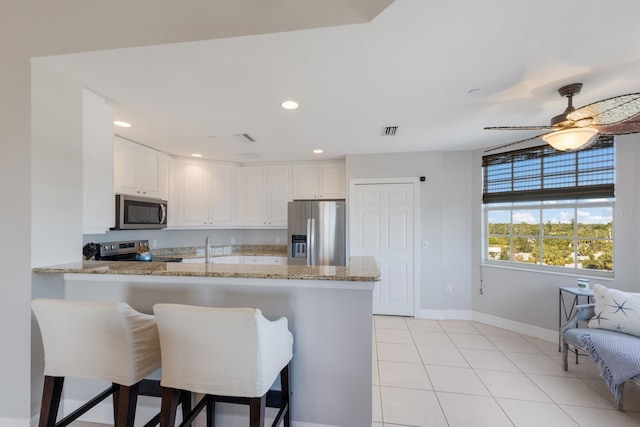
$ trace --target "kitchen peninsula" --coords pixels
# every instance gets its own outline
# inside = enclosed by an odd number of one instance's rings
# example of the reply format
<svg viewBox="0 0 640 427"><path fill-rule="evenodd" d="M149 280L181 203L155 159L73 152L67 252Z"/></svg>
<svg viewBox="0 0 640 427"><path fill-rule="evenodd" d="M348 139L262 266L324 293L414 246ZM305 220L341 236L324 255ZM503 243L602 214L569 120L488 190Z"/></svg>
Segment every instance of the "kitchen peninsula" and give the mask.
<svg viewBox="0 0 640 427"><path fill-rule="evenodd" d="M294 425L313 426L338 426L369 427L372 423L372 344L372 301L375 284L381 277L376 262L372 257L352 257L346 267L244 264L88 261L33 269L34 274L59 275L64 287L64 298L78 300L123 300L141 312L152 313L153 304L164 302L221 307L259 307L265 316L273 320L285 315L289 321L289 327L294 336L294 355L292 371L292 418ZM221 416L232 418L245 415L244 408L228 406L221 412ZM79 389L70 393L70 398L83 399L85 390Z"/></svg>

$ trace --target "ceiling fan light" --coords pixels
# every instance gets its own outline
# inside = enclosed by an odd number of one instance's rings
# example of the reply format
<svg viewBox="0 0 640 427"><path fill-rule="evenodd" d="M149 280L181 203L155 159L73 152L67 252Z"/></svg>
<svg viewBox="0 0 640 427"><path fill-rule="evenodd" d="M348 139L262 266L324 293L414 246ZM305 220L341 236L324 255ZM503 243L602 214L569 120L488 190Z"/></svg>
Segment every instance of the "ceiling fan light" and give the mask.
<svg viewBox="0 0 640 427"><path fill-rule="evenodd" d="M587 127L583 127L581 128L574 128L557 131L542 136L542 139L556 149L562 151L574 151L585 148L596 140L598 133L598 129Z"/></svg>

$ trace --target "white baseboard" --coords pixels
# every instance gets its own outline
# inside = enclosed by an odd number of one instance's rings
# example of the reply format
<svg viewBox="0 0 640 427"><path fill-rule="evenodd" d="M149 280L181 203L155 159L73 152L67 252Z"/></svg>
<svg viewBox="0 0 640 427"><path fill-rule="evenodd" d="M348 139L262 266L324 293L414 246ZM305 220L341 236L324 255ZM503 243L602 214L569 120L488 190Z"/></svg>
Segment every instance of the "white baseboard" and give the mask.
<svg viewBox="0 0 640 427"><path fill-rule="evenodd" d="M417 317L422 319L445 320L449 319L466 320L472 320L472 312L465 310L439 310L421 309Z"/></svg>
<svg viewBox="0 0 640 427"><path fill-rule="evenodd" d="M5 427L30 427L30 420L28 419L10 418L6 418L0 417L0 426Z"/></svg>
<svg viewBox="0 0 640 427"><path fill-rule="evenodd" d="M445 320L449 319L468 320L473 320L493 326L544 340L551 342L558 342L558 331L538 327L523 323L501 318L483 313L463 310L421 310L418 317L424 319Z"/></svg>

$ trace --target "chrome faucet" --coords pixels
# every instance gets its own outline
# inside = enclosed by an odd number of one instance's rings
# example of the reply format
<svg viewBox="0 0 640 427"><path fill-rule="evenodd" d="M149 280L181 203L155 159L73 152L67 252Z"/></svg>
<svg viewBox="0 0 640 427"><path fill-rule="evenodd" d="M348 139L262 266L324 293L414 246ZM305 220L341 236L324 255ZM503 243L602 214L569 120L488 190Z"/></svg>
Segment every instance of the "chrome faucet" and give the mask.
<svg viewBox="0 0 640 427"><path fill-rule="evenodd" d="M211 262L211 254L210 241L210 237L208 236L206 236L205 241L205 262L207 263Z"/></svg>

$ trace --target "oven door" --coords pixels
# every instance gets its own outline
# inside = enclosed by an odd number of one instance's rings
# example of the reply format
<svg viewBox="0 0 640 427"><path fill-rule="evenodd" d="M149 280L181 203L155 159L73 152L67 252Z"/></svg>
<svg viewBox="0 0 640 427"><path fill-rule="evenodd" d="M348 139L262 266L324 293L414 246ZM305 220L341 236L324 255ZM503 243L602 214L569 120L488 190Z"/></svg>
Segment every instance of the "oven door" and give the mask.
<svg viewBox="0 0 640 427"><path fill-rule="evenodd" d="M116 225L115 229L119 229L123 230L128 229L159 229L166 228L167 220L167 202L163 200L139 197L120 194L116 194Z"/></svg>

